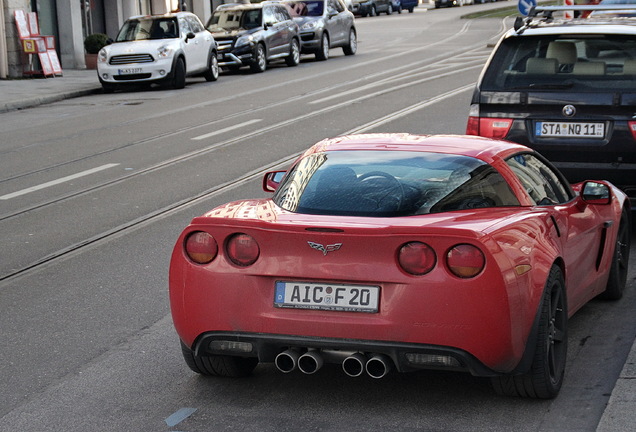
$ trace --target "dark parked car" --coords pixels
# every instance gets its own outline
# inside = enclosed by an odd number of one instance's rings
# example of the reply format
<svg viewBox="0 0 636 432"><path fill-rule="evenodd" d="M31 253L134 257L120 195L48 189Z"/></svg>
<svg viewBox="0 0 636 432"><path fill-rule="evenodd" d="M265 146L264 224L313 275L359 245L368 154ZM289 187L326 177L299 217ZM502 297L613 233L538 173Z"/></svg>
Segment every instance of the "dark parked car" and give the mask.
<svg viewBox="0 0 636 432"><path fill-rule="evenodd" d="M354 23L354 15L349 11L341 0L296 0L284 2L294 20L299 25L301 41L301 53L314 53L317 60L328 60L330 48L342 47L345 55L354 55L357 50L357 34Z"/></svg>
<svg viewBox="0 0 636 432"><path fill-rule="evenodd" d="M351 11L357 16L365 17L368 16L376 16L380 13L385 13L389 15L393 13L393 9L392 0L353 0L351 6Z"/></svg>
<svg viewBox="0 0 636 432"><path fill-rule="evenodd" d="M214 35L218 45L218 62L220 67L228 69L237 69L243 66L249 66L253 72L262 72L266 70L268 62L278 59L284 59L288 66L295 66L299 64L300 58L300 42L298 26L293 20L285 6L280 3L268 2L254 4L231 4L219 6L212 15L206 27Z"/></svg>
<svg viewBox="0 0 636 432"><path fill-rule="evenodd" d="M410 14L414 12L414 8L418 6L419 2L419 0L398 0L396 1L400 4L399 8L396 8L395 4L395 0L393 9L401 13L401 10L408 10Z"/></svg>
<svg viewBox="0 0 636 432"><path fill-rule="evenodd" d="M547 13L549 17L534 16L521 20L500 40L483 72L473 95L467 128L467 134L506 139L532 147L551 160L571 182L591 178L608 180L620 187L630 196L633 207L636 202L636 58L636 22L629 18L612 18L611 23L605 17L565 20L553 18L552 13L565 7L536 7L538 13ZM595 6L567 6L576 10L593 10Z"/></svg>

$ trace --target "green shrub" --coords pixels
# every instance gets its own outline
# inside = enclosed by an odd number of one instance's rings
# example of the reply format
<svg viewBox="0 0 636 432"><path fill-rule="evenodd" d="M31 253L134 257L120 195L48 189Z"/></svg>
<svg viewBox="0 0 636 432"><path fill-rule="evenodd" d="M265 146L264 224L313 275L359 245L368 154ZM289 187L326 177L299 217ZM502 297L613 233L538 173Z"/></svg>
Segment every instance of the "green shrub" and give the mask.
<svg viewBox="0 0 636 432"><path fill-rule="evenodd" d="M106 34L99 33L95 33L87 36L84 42L84 47L87 53L92 54L96 54L106 45L109 38Z"/></svg>

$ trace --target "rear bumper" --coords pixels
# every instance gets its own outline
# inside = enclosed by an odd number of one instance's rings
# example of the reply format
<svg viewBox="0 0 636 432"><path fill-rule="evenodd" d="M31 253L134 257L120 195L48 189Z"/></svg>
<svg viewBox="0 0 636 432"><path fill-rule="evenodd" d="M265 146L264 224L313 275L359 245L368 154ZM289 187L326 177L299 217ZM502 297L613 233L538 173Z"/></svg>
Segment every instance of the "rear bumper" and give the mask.
<svg viewBox="0 0 636 432"><path fill-rule="evenodd" d="M288 349L296 349L300 351L313 350L321 351L327 363L341 363L346 356L359 351L368 355L384 354L390 358L399 372L407 372L424 369L431 369L468 372L475 376L496 376L500 374L488 368L467 352L449 347L429 345L367 340L338 339L272 334L261 334L230 332L208 332L199 337L192 348L196 355L224 355L250 357L257 357L261 363L272 363L278 354ZM243 349L218 349L222 342L241 342ZM251 345L251 350L246 353L247 344Z"/></svg>

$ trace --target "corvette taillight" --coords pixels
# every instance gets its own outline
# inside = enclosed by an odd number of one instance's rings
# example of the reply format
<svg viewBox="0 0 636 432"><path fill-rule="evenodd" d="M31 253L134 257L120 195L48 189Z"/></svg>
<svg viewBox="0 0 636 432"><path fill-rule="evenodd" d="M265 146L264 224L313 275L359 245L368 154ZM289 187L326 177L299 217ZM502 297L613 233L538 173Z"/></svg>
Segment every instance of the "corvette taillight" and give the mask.
<svg viewBox="0 0 636 432"><path fill-rule="evenodd" d="M212 261L216 257L218 250L217 244L213 236L208 233L200 231L189 234L185 241L185 251L188 257L194 262L198 264L206 264Z"/></svg>
<svg viewBox="0 0 636 432"><path fill-rule="evenodd" d="M415 275L423 275L431 271L434 267L436 263L436 255L432 248L426 244L421 242L410 242L401 246L398 252L398 261L401 267L408 273Z"/></svg>
<svg viewBox="0 0 636 432"><path fill-rule="evenodd" d="M628 121L628 126L634 139L636 140L636 121Z"/></svg>
<svg viewBox="0 0 636 432"><path fill-rule="evenodd" d="M239 266L245 267L253 264L258 258L260 254L260 247L254 238L246 234L238 233L230 237L226 245L227 255L231 262Z"/></svg>
<svg viewBox="0 0 636 432"><path fill-rule="evenodd" d="M455 275L461 278L471 278L479 274L483 269L485 265L485 258L480 249L472 245L466 244L460 244L455 246L448 251L446 259L449 270Z"/></svg>

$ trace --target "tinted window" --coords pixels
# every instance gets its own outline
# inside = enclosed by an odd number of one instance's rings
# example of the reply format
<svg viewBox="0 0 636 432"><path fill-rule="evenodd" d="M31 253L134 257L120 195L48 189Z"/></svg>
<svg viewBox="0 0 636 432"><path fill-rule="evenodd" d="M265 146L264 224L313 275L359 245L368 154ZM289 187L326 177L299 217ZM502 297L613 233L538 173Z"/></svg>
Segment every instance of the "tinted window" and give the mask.
<svg viewBox="0 0 636 432"><path fill-rule="evenodd" d="M260 9L236 10L219 10L215 11L207 25L207 29L212 32L217 32L225 30L250 29L256 28L261 26L262 18L262 10Z"/></svg>
<svg viewBox="0 0 636 432"><path fill-rule="evenodd" d="M286 2L285 5L287 9L292 17L307 16L322 16L324 9L324 0L306 0L304 1L298 1Z"/></svg>
<svg viewBox="0 0 636 432"><path fill-rule="evenodd" d="M484 77L482 90L543 89L570 89L607 91L609 90L636 91L636 38L632 37L601 35L586 35L570 37L548 36L531 36L511 37L504 40L494 57Z"/></svg>
<svg viewBox="0 0 636 432"><path fill-rule="evenodd" d="M569 201L572 197L571 188L561 180L554 170L532 154L520 154L508 159L506 162L515 174L522 184L535 205L550 205Z"/></svg>
<svg viewBox="0 0 636 432"><path fill-rule="evenodd" d="M273 200L282 208L299 213L370 216L405 216L484 207L520 205L502 176L488 164L470 157L429 153L397 151L338 151L310 155L294 166L276 192Z"/></svg>

